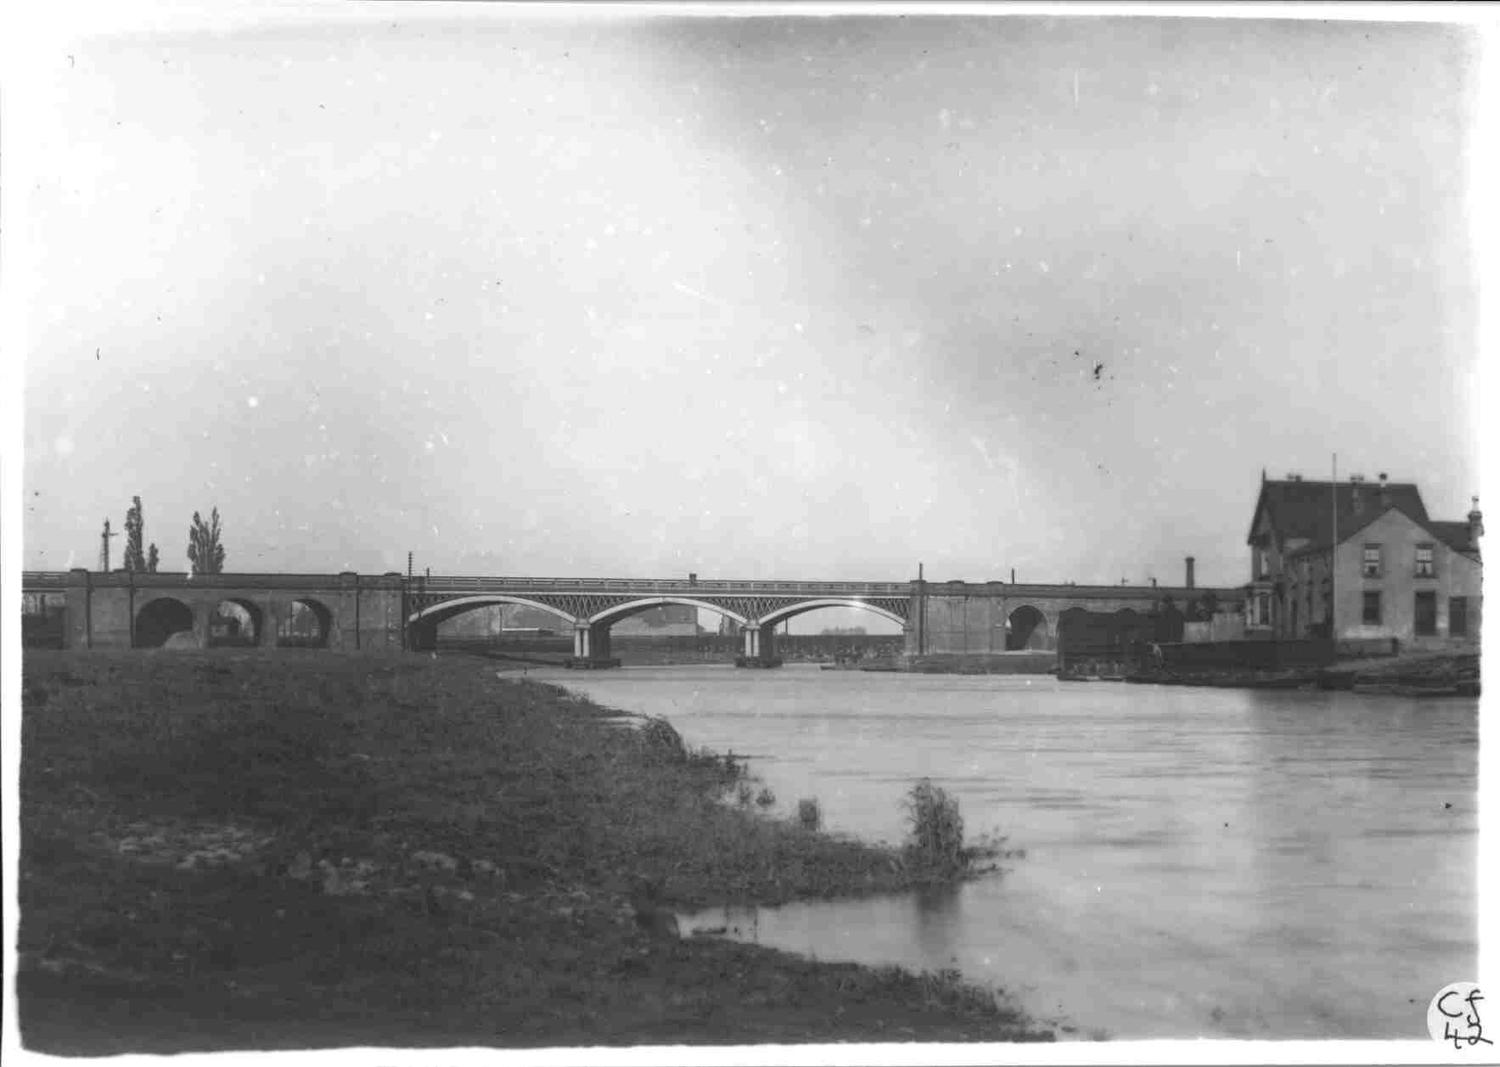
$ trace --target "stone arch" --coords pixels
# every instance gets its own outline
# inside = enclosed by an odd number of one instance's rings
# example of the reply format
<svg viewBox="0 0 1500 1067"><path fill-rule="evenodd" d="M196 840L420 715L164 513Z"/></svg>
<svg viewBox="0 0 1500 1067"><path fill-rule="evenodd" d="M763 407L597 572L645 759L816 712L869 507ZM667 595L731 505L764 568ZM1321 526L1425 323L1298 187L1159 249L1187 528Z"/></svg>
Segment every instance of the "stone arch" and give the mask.
<svg viewBox="0 0 1500 1067"><path fill-rule="evenodd" d="M1049 630L1045 614L1033 605L1023 604L1014 609L1007 618L1006 651L1031 650L1044 650L1055 646L1055 642Z"/></svg>
<svg viewBox="0 0 1500 1067"><path fill-rule="evenodd" d="M192 633L195 627L194 615L191 606L173 597L158 597L147 602L138 609L134 623L132 646L138 648L160 648L175 634L183 632Z"/></svg>
<svg viewBox="0 0 1500 1067"><path fill-rule="evenodd" d="M318 648L327 647L332 629L333 616L331 610L321 602L309 597L300 597L290 602L277 627L276 644L280 647L305 647Z"/></svg>
<svg viewBox="0 0 1500 1067"><path fill-rule="evenodd" d="M890 621L903 628L907 621L895 613L884 608L855 598L822 598L809 601L804 601L778 608L762 616L759 620L761 627L772 627L798 615L825 608L835 607L864 609Z"/></svg>
<svg viewBox="0 0 1500 1067"><path fill-rule="evenodd" d="M264 636L264 615L262 609L252 601L235 597L228 597L217 602L209 619L207 641L209 647L230 646L252 646L262 643Z"/></svg>

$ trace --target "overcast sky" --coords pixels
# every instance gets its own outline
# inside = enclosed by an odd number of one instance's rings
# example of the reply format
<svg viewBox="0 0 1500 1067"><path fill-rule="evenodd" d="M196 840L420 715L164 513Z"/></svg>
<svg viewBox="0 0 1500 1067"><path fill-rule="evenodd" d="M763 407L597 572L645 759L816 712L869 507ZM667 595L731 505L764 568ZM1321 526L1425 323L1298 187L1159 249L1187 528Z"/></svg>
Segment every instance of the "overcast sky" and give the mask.
<svg viewBox="0 0 1500 1067"><path fill-rule="evenodd" d="M699 18L558 12L520 17L465 4L424 11L388 4L257 27L98 36L42 56L18 149L36 170L22 227L29 258L6 271L26 307L24 566L96 566L102 519L120 528L135 493L166 569L184 569L190 513L220 509L229 570L404 571L407 551L435 573L907 580L924 561L928 579L1177 582L1190 553L1205 585L1247 580L1245 537L1262 469L1325 477L1335 450L1342 470L1416 481L1435 517L1460 519L1478 489L1476 275L1467 202L1478 49L1469 29L1442 25L1046 17Z"/></svg>

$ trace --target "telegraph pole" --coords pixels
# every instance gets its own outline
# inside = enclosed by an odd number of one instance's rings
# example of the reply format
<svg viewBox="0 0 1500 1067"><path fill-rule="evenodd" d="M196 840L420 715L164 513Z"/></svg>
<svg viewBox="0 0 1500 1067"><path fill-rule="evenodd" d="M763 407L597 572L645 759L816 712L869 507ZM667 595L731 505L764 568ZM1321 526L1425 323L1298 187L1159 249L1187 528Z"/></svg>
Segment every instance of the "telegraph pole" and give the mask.
<svg viewBox="0 0 1500 1067"><path fill-rule="evenodd" d="M111 532L110 522L107 517L104 522L101 538L100 569L102 573L108 573L110 569L110 553L109 538L118 536L118 532Z"/></svg>
<svg viewBox="0 0 1500 1067"><path fill-rule="evenodd" d="M1329 567L1330 595L1329 610L1329 636L1336 654L1337 647L1336 616L1337 595L1336 578L1336 566L1338 542L1337 503L1337 455L1335 451L1332 455L1332 474L1333 480L1331 498L1332 518L1332 528Z"/></svg>

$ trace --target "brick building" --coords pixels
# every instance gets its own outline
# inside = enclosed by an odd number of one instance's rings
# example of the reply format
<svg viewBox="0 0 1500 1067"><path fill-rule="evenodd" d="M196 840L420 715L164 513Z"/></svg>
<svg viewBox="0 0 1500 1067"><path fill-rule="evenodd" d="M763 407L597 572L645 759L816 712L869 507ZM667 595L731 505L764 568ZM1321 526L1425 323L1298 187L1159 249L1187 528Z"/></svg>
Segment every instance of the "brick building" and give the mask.
<svg viewBox="0 0 1500 1067"><path fill-rule="evenodd" d="M1415 484L1389 482L1383 473L1375 485L1356 475L1347 482L1308 481L1294 474L1283 480L1266 480L1264 474L1249 534L1252 572L1246 591L1246 633L1250 637L1297 638L1331 636L1341 641L1396 639L1402 648L1441 649L1479 643L1482 567L1478 541L1484 530L1477 502L1464 521L1431 520Z"/></svg>

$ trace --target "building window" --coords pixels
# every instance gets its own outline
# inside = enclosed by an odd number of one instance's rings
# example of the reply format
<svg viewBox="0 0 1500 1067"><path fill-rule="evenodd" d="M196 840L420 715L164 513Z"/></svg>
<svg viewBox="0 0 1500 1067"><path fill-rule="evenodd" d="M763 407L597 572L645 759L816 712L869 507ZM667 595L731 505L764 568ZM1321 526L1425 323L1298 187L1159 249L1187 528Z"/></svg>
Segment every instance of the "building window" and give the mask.
<svg viewBox="0 0 1500 1067"><path fill-rule="evenodd" d="M1456 596L1449 598L1449 636L1467 636L1468 632L1467 617L1467 597Z"/></svg>
<svg viewBox="0 0 1500 1067"><path fill-rule="evenodd" d="M1419 544L1416 546L1415 573L1416 577L1433 577L1435 573L1433 552L1435 547L1431 544Z"/></svg>
<svg viewBox="0 0 1500 1067"><path fill-rule="evenodd" d="M1363 611L1362 622L1367 625L1379 625L1381 621L1381 595L1379 591L1365 591L1363 595Z"/></svg>
<svg viewBox="0 0 1500 1067"><path fill-rule="evenodd" d="M1362 572L1364 577L1376 578L1380 577L1382 572L1381 563L1381 544L1365 544L1363 549Z"/></svg>
<svg viewBox="0 0 1500 1067"><path fill-rule="evenodd" d="M1417 636L1431 636L1437 633L1437 624L1436 594L1432 592L1419 592L1415 594L1414 611L1414 631Z"/></svg>

